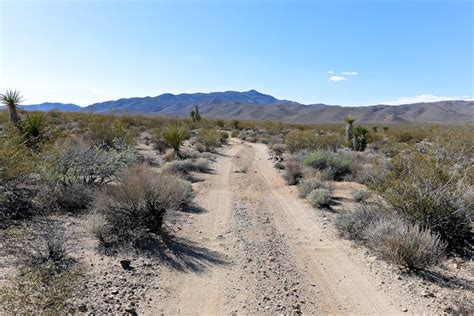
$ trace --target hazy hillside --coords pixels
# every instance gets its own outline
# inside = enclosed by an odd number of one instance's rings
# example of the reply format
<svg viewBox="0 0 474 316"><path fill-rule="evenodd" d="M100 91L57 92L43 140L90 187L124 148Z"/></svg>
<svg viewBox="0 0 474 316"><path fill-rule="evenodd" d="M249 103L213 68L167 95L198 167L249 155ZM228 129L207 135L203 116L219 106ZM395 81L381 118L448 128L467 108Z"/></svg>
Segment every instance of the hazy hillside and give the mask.
<svg viewBox="0 0 474 316"><path fill-rule="evenodd" d="M230 91L222 92L185 94L174 95L168 93L154 97L132 98L96 103L83 108L73 104L45 103L37 105L25 106L27 110L49 111L54 109L64 111L81 111L103 113L185 116L187 116L192 108L198 106L202 114L208 117L219 118L226 118L268 120L281 120L305 123L328 123L341 122L346 115L351 114L356 116L359 122L380 122L391 123L414 122L474 122L474 101L443 101L439 102L410 104L394 106L384 105L378 105L358 107L345 107L334 105L317 104L307 105L285 100L278 100L272 96L260 93L254 90L243 92Z"/></svg>

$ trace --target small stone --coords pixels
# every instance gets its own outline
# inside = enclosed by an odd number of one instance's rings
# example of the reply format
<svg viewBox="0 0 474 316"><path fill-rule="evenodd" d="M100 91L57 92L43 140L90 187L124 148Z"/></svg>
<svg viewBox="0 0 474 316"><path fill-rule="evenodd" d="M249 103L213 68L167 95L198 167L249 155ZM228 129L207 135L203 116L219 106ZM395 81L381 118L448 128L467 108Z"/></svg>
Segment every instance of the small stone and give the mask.
<svg viewBox="0 0 474 316"><path fill-rule="evenodd" d="M124 260L120 260L120 263L123 269L126 270L130 270L131 268L130 263L131 265L131 260L127 259L122 259Z"/></svg>
<svg viewBox="0 0 474 316"><path fill-rule="evenodd" d="M82 304L78 306L78 309L79 311L84 313L87 312L87 306L84 304Z"/></svg>
<svg viewBox="0 0 474 316"><path fill-rule="evenodd" d="M408 309L406 308L402 308L401 311L404 312L408 312Z"/></svg>
<svg viewBox="0 0 474 316"><path fill-rule="evenodd" d="M426 291L424 291L420 294L424 297L435 297L435 296L432 292Z"/></svg>

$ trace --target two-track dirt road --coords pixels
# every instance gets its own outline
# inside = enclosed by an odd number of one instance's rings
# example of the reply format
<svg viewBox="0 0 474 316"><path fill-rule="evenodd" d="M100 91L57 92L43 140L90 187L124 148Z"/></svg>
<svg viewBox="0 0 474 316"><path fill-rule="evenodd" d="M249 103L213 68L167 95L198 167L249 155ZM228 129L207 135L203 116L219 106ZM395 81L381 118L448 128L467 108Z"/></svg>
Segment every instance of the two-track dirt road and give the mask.
<svg viewBox="0 0 474 316"><path fill-rule="evenodd" d="M284 313L373 315L378 314L401 314L392 297L380 291L361 266L352 260L346 243L338 239L335 234L325 228L318 213L285 184L281 176L268 159L267 147L262 144L250 144L232 140L214 166L214 172L205 176L205 180L194 185L197 192L196 202L203 210L197 208L177 235L186 239L190 246L182 255L186 263L180 270L172 267L162 270L163 289L154 300L153 313L199 315L232 314L279 314Z"/></svg>

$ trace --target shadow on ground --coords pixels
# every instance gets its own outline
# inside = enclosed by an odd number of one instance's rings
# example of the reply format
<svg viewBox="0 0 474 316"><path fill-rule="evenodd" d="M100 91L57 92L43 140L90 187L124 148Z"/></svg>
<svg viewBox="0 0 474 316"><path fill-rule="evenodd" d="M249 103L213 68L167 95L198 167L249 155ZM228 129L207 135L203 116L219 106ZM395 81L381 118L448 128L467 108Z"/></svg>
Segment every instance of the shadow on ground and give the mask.
<svg viewBox="0 0 474 316"><path fill-rule="evenodd" d="M473 290L474 288L474 284L468 280L458 277L450 275L437 271L419 271L419 277L428 282L436 284L442 287L449 288L460 288L464 289Z"/></svg>
<svg viewBox="0 0 474 316"><path fill-rule="evenodd" d="M217 266L228 265L230 262L221 254L186 239L174 237L164 237L161 241L157 241L152 244L148 244L147 247L142 250L148 256L158 259L167 266L178 271L185 272L201 273L206 272L211 266Z"/></svg>

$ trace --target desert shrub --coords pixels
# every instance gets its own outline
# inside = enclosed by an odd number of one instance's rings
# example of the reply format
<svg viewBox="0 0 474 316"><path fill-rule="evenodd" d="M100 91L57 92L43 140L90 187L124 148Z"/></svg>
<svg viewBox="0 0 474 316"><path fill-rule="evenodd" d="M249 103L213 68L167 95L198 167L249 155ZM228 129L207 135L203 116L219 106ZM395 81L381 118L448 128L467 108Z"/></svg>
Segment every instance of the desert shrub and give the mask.
<svg viewBox="0 0 474 316"><path fill-rule="evenodd" d="M65 271L57 267L55 263L51 261L47 261L36 266L22 269L20 274L0 289L0 304L4 307L7 312L14 314L38 314L55 315L67 313L72 304L83 295L82 284L82 279L84 275L84 269L78 265Z"/></svg>
<svg viewBox="0 0 474 316"><path fill-rule="evenodd" d="M132 131L123 119L118 119L112 116L98 115L93 117L89 124L86 136L90 139L93 144L99 146L104 146L114 148L115 145L121 142L124 142L128 144L133 144L137 135L132 132Z"/></svg>
<svg viewBox="0 0 474 316"><path fill-rule="evenodd" d="M222 137L223 135L216 130L214 129L201 129L199 132L198 136L197 141L205 147L205 151L213 151L216 147L220 147L222 144Z"/></svg>
<svg viewBox="0 0 474 316"><path fill-rule="evenodd" d="M46 213L51 212L60 212L77 213L88 209L92 202L94 197L94 191L91 187L81 183L76 183L74 182L66 185L61 183L53 183L43 184L36 196L34 200L35 205Z"/></svg>
<svg viewBox="0 0 474 316"><path fill-rule="evenodd" d="M45 154L45 163L42 167L44 180L55 183L59 183L65 186L70 186L77 183L82 183L85 185L100 185L105 184L113 180L116 174L128 165L134 163L137 158L136 153L126 145L116 143L113 148L106 148L98 146L91 146L77 140L71 140L53 152Z"/></svg>
<svg viewBox="0 0 474 316"><path fill-rule="evenodd" d="M180 150L180 148L182 144L182 142L188 138L188 132L186 128L182 125L178 124L174 125L170 125L165 128L162 133L163 137L170 147L174 149L174 154L179 157L181 157Z"/></svg>
<svg viewBox="0 0 474 316"><path fill-rule="evenodd" d="M466 200L464 193L469 185L473 167L471 161L464 153L446 145L434 144L431 148L427 147L423 153L412 149L404 150L392 160L393 170L378 183L371 185L383 198L394 211L413 223L437 233L443 241L447 242L448 250L461 253L469 249L472 244L472 228L473 204Z"/></svg>
<svg viewBox="0 0 474 316"><path fill-rule="evenodd" d="M0 186L9 183L21 181L36 169L37 155L27 147L26 143L19 133L14 129L12 129L0 134Z"/></svg>
<svg viewBox="0 0 474 316"><path fill-rule="evenodd" d="M366 202L369 199L371 195L369 191L367 189L363 188L357 188L352 191L351 194L354 200L354 201L364 203L362 202Z"/></svg>
<svg viewBox="0 0 474 316"><path fill-rule="evenodd" d="M309 195L307 197L308 200L314 207L325 206L329 205L329 203L331 196L331 192L327 189L322 188L318 188L311 191Z"/></svg>
<svg viewBox="0 0 474 316"><path fill-rule="evenodd" d="M190 172L200 172L204 173L210 170L209 164L209 160L205 158L200 158L196 159L189 159L174 161L168 163L164 165L164 170L168 172L182 174L186 174Z"/></svg>
<svg viewBox="0 0 474 316"><path fill-rule="evenodd" d="M318 137L313 131L309 130L293 130L285 136L285 140L284 138L286 148L289 152L293 153L300 150L306 149L315 150L318 146Z"/></svg>
<svg viewBox="0 0 474 316"><path fill-rule="evenodd" d="M299 182L298 187L299 196L302 197L307 197L313 190L318 189L329 189L327 184L324 183L318 180L312 179L303 179L303 180Z"/></svg>
<svg viewBox="0 0 474 316"><path fill-rule="evenodd" d="M193 196L191 186L188 182L170 174L155 174L147 166L139 165L128 169L121 174L116 185L111 185L104 188L99 195L96 208L104 217L106 222L106 231L102 233L108 241L113 241L121 243L130 243L134 245L152 234L161 234L166 214L180 209L185 205L191 202Z"/></svg>
<svg viewBox="0 0 474 316"><path fill-rule="evenodd" d="M231 137L238 137L239 133L239 131L237 130L232 130L231 133Z"/></svg>
<svg viewBox="0 0 474 316"><path fill-rule="evenodd" d="M13 220L24 219L30 217L35 214L37 210L32 202L34 195L34 191L23 187L17 184L6 184L0 187L0 228L8 224L7 221L9 219L15 219Z"/></svg>
<svg viewBox="0 0 474 316"><path fill-rule="evenodd" d="M352 212L349 211L341 214L336 218L335 222L335 226L342 237L352 240L360 242L364 241L366 235L365 230L366 232L367 227L385 217L384 211L374 206L367 205L367 206L360 207L356 210Z"/></svg>
<svg viewBox="0 0 474 316"><path fill-rule="evenodd" d="M296 185L302 177L303 176L301 163L299 161L295 160L288 160L285 165L285 178L288 184L291 185Z"/></svg>
<svg viewBox="0 0 474 316"><path fill-rule="evenodd" d="M282 161L278 161L274 163L274 167L279 170L284 170L285 168L285 163Z"/></svg>
<svg viewBox="0 0 474 316"><path fill-rule="evenodd" d="M427 229L423 229L416 225L409 224L398 218L392 217L377 221L366 229L366 242L373 251L380 257L385 260L402 266L412 270L420 270L438 264L443 257L446 245L440 239L438 235L432 233Z"/></svg>
<svg viewBox="0 0 474 316"><path fill-rule="evenodd" d="M315 151L304 159L304 164L313 168L317 170L330 170L334 180L342 180L344 176L351 174L353 171L353 166L352 162L349 157L341 153L336 153L328 151Z"/></svg>
<svg viewBox="0 0 474 316"><path fill-rule="evenodd" d="M413 270L423 269L436 264L444 257L445 243L441 241L438 235L433 233L428 229L423 229L416 225L411 224L398 215L387 211L379 207L369 206L364 206L353 212L347 212L338 216L336 220L335 225L341 235L346 238L351 239L364 244L375 252L378 256L387 261L392 262Z"/></svg>
<svg viewBox="0 0 474 316"><path fill-rule="evenodd" d="M285 150L285 145L281 143L275 143L270 146L270 150L277 156L282 156L284 154Z"/></svg>

